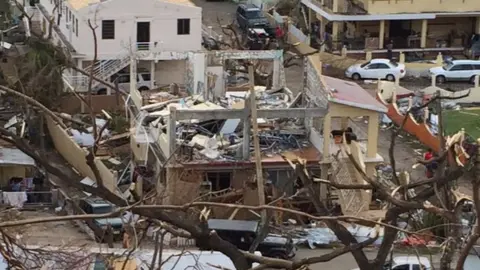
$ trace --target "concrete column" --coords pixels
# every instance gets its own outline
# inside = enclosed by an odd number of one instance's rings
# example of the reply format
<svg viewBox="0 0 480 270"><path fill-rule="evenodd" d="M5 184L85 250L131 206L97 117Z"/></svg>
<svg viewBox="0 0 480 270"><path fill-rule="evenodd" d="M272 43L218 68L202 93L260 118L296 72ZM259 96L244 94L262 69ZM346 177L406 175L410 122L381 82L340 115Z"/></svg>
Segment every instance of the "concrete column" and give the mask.
<svg viewBox="0 0 480 270"><path fill-rule="evenodd" d="M191 56L189 52L189 63L193 68L193 83L192 90L193 88L193 93L197 94L201 94L202 92L206 92L205 80L206 68L206 53L196 52L192 55Z"/></svg>
<svg viewBox="0 0 480 270"><path fill-rule="evenodd" d="M319 28L320 34L319 32L320 36L320 39L323 40L325 35L325 30L326 32L325 28L327 27L325 27L327 23L327 20L325 18L322 18L321 22L320 20L320 30Z"/></svg>
<svg viewBox="0 0 480 270"><path fill-rule="evenodd" d="M381 20L380 22L379 37L379 49L383 49L384 45L385 33L385 20Z"/></svg>
<svg viewBox="0 0 480 270"><path fill-rule="evenodd" d="M421 37L421 48L426 48L427 36L428 24L428 20L424 19L423 21L422 19Z"/></svg>
<svg viewBox="0 0 480 270"><path fill-rule="evenodd" d="M405 53L401 52L400 51L399 58L399 63L405 63Z"/></svg>
<svg viewBox="0 0 480 270"><path fill-rule="evenodd" d="M334 47L335 47L337 40L338 42L340 28L340 24L341 22L334 21L332 24L332 40L334 43Z"/></svg>
<svg viewBox="0 0 480 270"><path fill-rule="evenodd" d="M137 63L135 57L132 55L130 59L130 89L132 93L135 90L137 90L137 83L136 85L137 79Z"/></svg>
<svg viewBox="0 0 480 270"><path fill-rule="evenodd" d="M280 84L281 79L280 72L281 74L280 68L281 70L281 62L284 62L279 60L282 60L280 59L274 59L273 67L272 86L273 89L279 89L281 86L281 82Z"/></svg>
<svg viewBox="0 0 480 270"><path fill-rule="evenodd" d="M244 160L249 160L250 158L250 146L251 126L251 121L250 116L249 118L251 108L250 103L252 102L245 102L244 109L247 112L244 114L248 117L243 118L243 133L242 152L242 156ZM253 93L249 93L247 96L246 100L250 99L249 95Z"/></svg>
<svg viewBox="0 0 480 270"><path fill-rule="evenodd" d="M150 89L154 89L155 87L154 83L155 79L155 69L156 63L155 61L151 61L150 71L150 75L151 79Z"/></svg>
<svg viewBox="0 0 480 270"><path fill-rule="evenodd" d="M324 159L330 159L330 146L331 126L331 118L330 114L326 114L323 121L323 140L324 138L323 147L323 155Z"/></svg>
<svg viewBox="0 0 480 270"><path fill-rule="evenodd" d="M375 158L377 154L378 133L379 121L379 115L375 113L369 116L368 128L367 133L367 152L366 156L369 158Z"/></svg>
<svg viewBox="0 0 480 270"><path fill-rule="evenodd" d="M478 17L476 17L475 26L475 32L476 34L480 34L480 16Z"/></svg>
<svg viewBox="0 0 480 270"><path fill-rule="evenodd" d="M372 52L371 51L367 51L365 56L365 60L368 61L372 60Z"/></svg>
<svg viewBox="0 0 480 270"><path fill-rule="evenodd" d="M332 11L335 13L337 13L339 9L339 0L333 0L333 4Z"/></svg>
<svg viewBox="0 0 480 270"><path fill-rule="evenodd" d="M329 178L328 173L330 165L331 164L327 164L323 163L325 164L320 164L321 171L320 173L321 178L327 180L332 180L330 179ZM327 199L327 193L328 185L324 184L319 184L319 189L320 200L324 200Z"/></svg>
<svg viewBox="0 0 480 270"><path fill-rule="evenodd" d="M169 157L173 155L173 154L176 150L176 113L176 107L171 106L170 109L169 113L170 113L168 120L167 132L168 144L168 153L166 153L166 156Z"/></svg>

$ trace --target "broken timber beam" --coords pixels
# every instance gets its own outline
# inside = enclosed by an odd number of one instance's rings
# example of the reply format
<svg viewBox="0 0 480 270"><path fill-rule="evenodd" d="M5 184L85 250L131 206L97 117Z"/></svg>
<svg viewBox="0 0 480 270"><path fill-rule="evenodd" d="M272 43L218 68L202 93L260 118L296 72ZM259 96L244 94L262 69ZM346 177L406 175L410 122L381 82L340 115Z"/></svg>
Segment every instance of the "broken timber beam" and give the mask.
<svg viewBox="0 0 480 270"><path fill-rule="evenodd" d="M244 119L248 117L249 112L243 109L223 109L201 110L188 110L177 108L176 111L176 121L185 120L190 120L195 119L201 121L216 119ZM286 109L258 109L257 114L258 118L264 118L268 119L275 118L299 118L318 117L322 117L327 114L328 108L288 108Z"/></svg>

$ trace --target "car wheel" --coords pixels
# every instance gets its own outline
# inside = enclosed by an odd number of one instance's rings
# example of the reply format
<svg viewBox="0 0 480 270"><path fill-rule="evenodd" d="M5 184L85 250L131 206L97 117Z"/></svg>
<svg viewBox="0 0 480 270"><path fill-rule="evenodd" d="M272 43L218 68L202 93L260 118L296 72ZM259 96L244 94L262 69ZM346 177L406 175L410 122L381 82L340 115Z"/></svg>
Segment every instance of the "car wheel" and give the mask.
<svg viewBox="0 0 480 270"><path fill-rule="evenodd" d="M143 86L138 89L140 91L144 91L149 90L149 88L145 86Z"/></svg>
<svg viewBox="0 0 480 270"><path fill-rule="evenodd" d="M389 74L386 76L386 80L389 81L395 81L395 76L391 74Z"/></svg>
<svg viewBox="0 0 480 270"><path fill-rule="evenodd" d="M475 76L472 76L469 81L470 81L471 84L475 84Z"/></svg>
<svg viewBox="0 0 480 270"><path fill-rule="evenodd" d="M446 81L446 80L445 76L441 75L437 76L436 77L436 83L441 84L445 83Z"/></svg>
<svg viewBox="0 0 480 270"><path fill-rule="evenodd" d="M352 76L352 79L355 80L360 80L361 78L360 74L356 73L355 72Z"/></svg>
<svg viewBox="0 0 480 270"><path fill-rule="evenodd" d="M106 95L107 94L107 90L105 89L99 89L101 90L97 91L97 94L100 95Z"/></svg>

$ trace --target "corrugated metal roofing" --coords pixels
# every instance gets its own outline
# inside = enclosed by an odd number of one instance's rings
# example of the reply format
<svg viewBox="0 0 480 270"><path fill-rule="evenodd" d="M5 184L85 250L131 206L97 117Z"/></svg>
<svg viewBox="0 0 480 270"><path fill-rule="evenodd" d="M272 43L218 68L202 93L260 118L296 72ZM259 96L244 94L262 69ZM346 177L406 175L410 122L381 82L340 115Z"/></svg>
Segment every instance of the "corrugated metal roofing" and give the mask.
<svg viewBox="0 0 480 270"><path fill-rule="evenodd" d="M3 165L16 165L31 166L35 166L35 161L29 156L24 153L20 150L15 148L0 148L0 166Z"/></svg>

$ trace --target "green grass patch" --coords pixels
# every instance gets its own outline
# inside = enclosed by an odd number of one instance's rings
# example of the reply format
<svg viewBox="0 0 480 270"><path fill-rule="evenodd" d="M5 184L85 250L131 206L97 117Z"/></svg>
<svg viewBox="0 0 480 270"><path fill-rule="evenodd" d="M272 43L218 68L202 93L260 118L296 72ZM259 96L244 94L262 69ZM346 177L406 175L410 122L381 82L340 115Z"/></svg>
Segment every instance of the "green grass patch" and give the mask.
<svg viewBox="0 0 480 270"><path fill-rule="evenodd" d="M474 138L480 138L480 108L475 108L473 109L466 109L460 110L444 111L444 128L447 134L450 135L455 133L464 128L467 134Z"/></svg>

